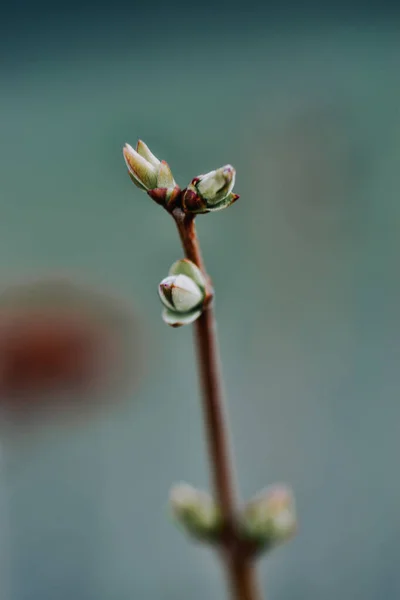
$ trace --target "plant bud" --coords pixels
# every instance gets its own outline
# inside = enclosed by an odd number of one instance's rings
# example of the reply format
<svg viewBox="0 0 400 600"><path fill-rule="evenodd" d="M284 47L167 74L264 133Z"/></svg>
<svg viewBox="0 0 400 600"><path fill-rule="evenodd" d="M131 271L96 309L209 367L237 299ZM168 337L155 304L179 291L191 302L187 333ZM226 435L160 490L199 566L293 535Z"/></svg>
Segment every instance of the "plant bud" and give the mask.
<svg viewBox="0 0 400 600"><path fill-rule="evenodd" d="M214 204L225 198L233 189L235 181L235 170L231 165L227 165L202 176L196 184L196 188L200 196L211 204Z"/></svg>
<svg viewBox="0 0 400 600"><path fill-rule="evenodd" d="M197 540L206 541L213 541L217 539L221 528L221 520L218 508L210 495L187 484L182 483L173 487L170 494L170 505L173 516L175 520L186 532Z"/></svg>
<svg viewBox="0 0 400 600"><path fill-rule="evenodd" d="M202 299L203 295L196 283L191 279L185 275L172 275L164 279L159 286L159 291L160 297L165 306L171 310L181 313L186 313L198 306Z"/></svg>
<svg viewBox="0 0 400 600"><path fill-rule="evenodd" d="M235 182L236 171L231 165L227 165L218 169L194 178L184 192L182 200L182 207L186 212L197 213L205 213L223 209L235 202L240 197L232 192Z"/></svg>
<svg viewBox="0 0 400 600"><path fill-rule="evenodd" d="M242 513L240 520L241 531L246 538L255 544L260 551L267 551L280 544L292 538L297 529L297 525L294 499L291 490L285 486L281 485L276 485L266 489L259 494L246 505Z"/></svg>
<svg viewBox="0 0 400 600"><path fill-rule="evenodd" d="M205 281L203 275L196 265L187 259L183 259L176 262L171 268L168 276L159 285L158 289L160 298L164 306L163 317L164 321L171 326L176 327L186 324L190 324L199 317L202 311L202 307L205 297Z"/></svg>
<svg viewBox="0 0 400 600"><path fill-rule="evenodd" d="M124 146L123 153L129 175L134 184L140 189L147 192L157 203L165 206L173 203L180 193L180 189L175 182L169 166L165 161L161 161L156 157L152 153L148 147L143 141L139 140L135 151L128 143Z"/></svg>
<svg viewBox="0 0 400 600"><path fill-rule="evenodd" d="M128 144L126 144L123 150L123 154L127 167L132 180L140 189L147 191L155 188L157 184L157 176L158 168L156 167L142 156Z"/></svg>

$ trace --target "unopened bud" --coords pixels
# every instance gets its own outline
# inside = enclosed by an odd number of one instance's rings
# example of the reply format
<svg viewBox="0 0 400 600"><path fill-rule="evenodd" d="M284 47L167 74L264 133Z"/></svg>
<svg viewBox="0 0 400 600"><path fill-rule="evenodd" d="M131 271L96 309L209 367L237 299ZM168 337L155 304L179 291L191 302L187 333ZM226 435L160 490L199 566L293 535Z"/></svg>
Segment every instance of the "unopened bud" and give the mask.
<svg viewBox="0 0 400 600"><path fill-rule="evenodd" d="M196 188L199 194L209 203L214 204L225 198L233 189L235 181L235 170L231 165L227 165L202 176L196 184Z"/></svg>
<svg viewBox="0 0 400 600"><path fill-rule="evenodd" d="M228 206L237 200L240 197L232 192L235 182L236 171L231 165L227 165L218 169L194 178L184 192L182 200L182 207L186 212L197 213L205 213L220 210Z"/></svg>
<svg viewBox="0 0 400 600"><path fill-rule="evenodd" d="M181 483L173 487L170 494L170 505L173 516L175 520L186 532L197 540L206 541L213 541L217 539L221 528L221 522L220 513L214 501L210 495L191 486L185 483Z"/></svg>
<svg viewBox="0 0 400 600"><path fill-rule="evenodd" d="M123 150L124 158L130 175L133 182L141 189L147 191L156 188L157 180L157 167L156 167L142 156L128 144L126 144Z"/></svg>
<svg viewBox="0 0 400 600"><path fill-rule="evenodd" d="M180 313L186 313L198 306L202 299L203 295L196 283L191 279L185 275L172 275L164 279L159 286L159 292L161 300L167 308Z"/></svg>
<svg viewBox="0 0 400 600"><path fill-rule="evenodd" d="M145 191L158 203L163 205L167 205L172 202L178 197L180 190L175 182L169 166L165 161L161 161L154 155L143 141L139 140L135 151L129 144L126 144L123 150L124 157L128 170L131 179L136 186Z"/></svg>
<svg viewBox="0 0 400 600"><path fill-rule="evenodd" d="M199 317L202 311L202 307L205 297L205 281L203 275L196 265L187 259L183 259L173 264L168 275L159 285L158 289L160 298L164 306L163 317L164 321L171 326L176 327L186 324L190 324Z"/></svg>
<svg viewBox="0 0 400 600"><path fill-rule="evenodd" d="M276 546L292 538L297 530L297 525L294 498L290 489L283 485L275 485L264 490L248 503L245 507L240 518L241 531L245 538L252 542L261 551L267 551Z"/></svg>

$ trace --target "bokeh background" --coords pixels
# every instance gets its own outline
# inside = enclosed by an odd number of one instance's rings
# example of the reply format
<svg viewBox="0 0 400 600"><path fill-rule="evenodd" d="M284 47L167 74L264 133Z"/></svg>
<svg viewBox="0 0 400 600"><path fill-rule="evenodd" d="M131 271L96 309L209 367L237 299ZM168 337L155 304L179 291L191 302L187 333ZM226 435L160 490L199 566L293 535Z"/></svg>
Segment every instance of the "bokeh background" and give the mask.
<svg viewBox="0 0 400 600"><path fill-rule="evenodd" d="M395 5L387 2L270 4L123 4L117 1L103 6L88 2L60 4L17 2L3 9L0 43L0 271L2 279L34 273L67 271L96 284L105 283L134 305L147 341L138 348L146 363L140 387L128 400L78 426L35 422L21 428L2 426L0 504L0 597L5 600L199 600L225 597L222 576L209 551L188 544L167 518L167 497L171 483L183 480L204 488L209 484L190 328L171 330L163 325L155 287L181 253L174 227L165 214L131 184L122 161L121 146L142 137L158 156L167 159L182 186L197 174L229 162L238 169L237 188L242 200L225 212L198 218L205 258L217 289L217 315L241 491L246 498L276 480L290 482L296 491L300 524L299 536L259 565L264 586L270 600L374 600L399 597L400 480L398 466L400 446L400 288L398 267L400 247L400 23Z"/></svg>

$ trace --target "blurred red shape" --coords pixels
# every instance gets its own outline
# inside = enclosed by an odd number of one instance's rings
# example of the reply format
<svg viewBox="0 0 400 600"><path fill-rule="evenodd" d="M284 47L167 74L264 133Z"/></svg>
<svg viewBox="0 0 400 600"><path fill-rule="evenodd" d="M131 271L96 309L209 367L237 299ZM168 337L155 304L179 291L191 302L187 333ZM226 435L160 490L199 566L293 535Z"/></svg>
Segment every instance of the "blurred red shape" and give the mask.
<svg viewBox="0 0 400 600"><path fill-rule="evenodd" d="M84 408L85 404L94 399L113 399L117 392L133 383L137 365L136 324L131 311L113 296L64 280L53 279L22 283L0 291L0 405L3 409L29 412L39 407L59 408L77 406Z"/></svg>

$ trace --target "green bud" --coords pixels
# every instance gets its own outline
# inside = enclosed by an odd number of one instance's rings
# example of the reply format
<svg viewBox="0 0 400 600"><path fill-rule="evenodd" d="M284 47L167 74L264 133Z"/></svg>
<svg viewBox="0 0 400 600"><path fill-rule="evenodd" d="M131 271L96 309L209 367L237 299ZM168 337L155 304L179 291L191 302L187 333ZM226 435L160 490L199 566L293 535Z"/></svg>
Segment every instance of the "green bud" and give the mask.
<svg viewBox="0 0 400 600"><path fill-rule="evenodd" d="M134 184L140 189L146 192L158 203L164 206L171 206L179 196L180 190L175 181L169 166L165 161L161 161L154 155L143 141L139 140L135 151L128 143L124 146L123 153L129 175Z"/></svg>
<svg viewBox="0 0 400 600"><path fill-rule="evenodd" d="M292 538L297 530L297 526L295 506L293 494L289 488L283 485L274 485L262 491L246 505L240 517L240 525L243 536L251 542L261 551L267 551L280 544Z"/></svg>
<svg viewBox="0 0 400 600"><path fill-rule="evenodd" d="M182 207L186 212L197 213L205 213L223 209L235 202L240 197L232 192L235 183L236 171L231 165L227 165L218 169L194 178L184 192L182 200Z"/></svg>
<svg viewBox="0 0 400 600"><path fill-rule="evenodd" d="M123 153L125 161L132 179L137 183L139 187L147 191L155 188L157 184L157 169L154 165L141 155L128 144L126 144L123 150Z"/></svg>
<svg viewBox="0 0 400 600"><path fill-rule="evenodd" d="M216 504L210 495L187 484L182 483L173 487L170 494L170 503L171 511L175 521L191 536L198 540L211 542L218 539L221 528L221 520L220 513Z"/></svg>
<svg viewBox="0 0 400 600"><path fill-rule="evenodd" d="M197 319L202 313L202 305L204 301L206 293L206 286L204 277L196 265L187 259L182 259L173 264L168 275L159 285L158 291L161 300L164 306L163 319L168 325L175 327L191 323Z"/></svg>
<svg viewBox="0 0 400 600"><path fill-rule="evenodd" d="M171 310L181 313L186 313L197 307L200 303L202 301L203 295L200 289L194 281L185 275L180 274L169 276L162 281L159 286L159 291L160 297L164 305Z"/></svg>
<svg viewBox="0 0 400 600"><path fill-rule="evenodd" d="M235 181L235 170L231 165L227 165L219 169L212 171L205 175L201 176L195 186L199 195L211 205L216 204L225 198L233 189Z"/></svg>

